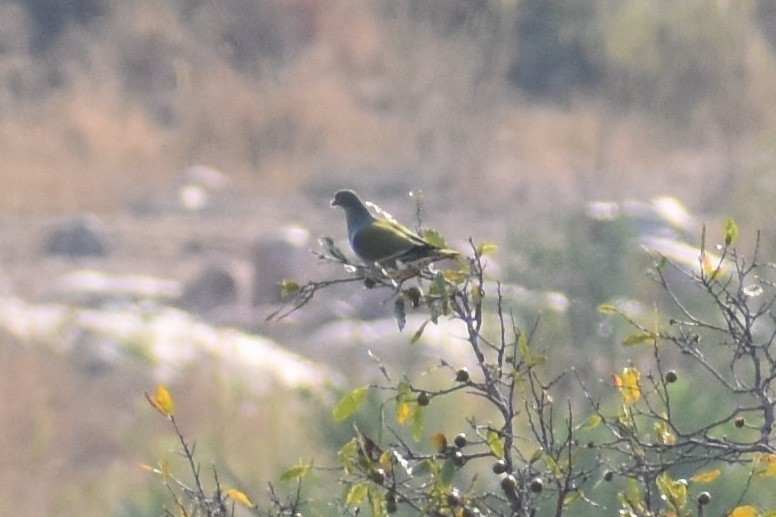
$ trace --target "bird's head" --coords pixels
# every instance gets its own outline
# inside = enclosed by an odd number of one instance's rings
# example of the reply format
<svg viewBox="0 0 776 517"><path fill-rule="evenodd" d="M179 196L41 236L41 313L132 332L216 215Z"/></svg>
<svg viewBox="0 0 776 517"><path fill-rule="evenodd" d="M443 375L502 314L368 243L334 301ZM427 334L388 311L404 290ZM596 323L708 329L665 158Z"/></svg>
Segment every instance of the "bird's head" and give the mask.
<svg viewBox="0 0 776 517"><path fill-rule="evenodd" d="M351 190L339 190L335 195L331 202L331 206L335 207L338 206L346 209L361 206L363 206L363 203L355 192Z"/></svg>

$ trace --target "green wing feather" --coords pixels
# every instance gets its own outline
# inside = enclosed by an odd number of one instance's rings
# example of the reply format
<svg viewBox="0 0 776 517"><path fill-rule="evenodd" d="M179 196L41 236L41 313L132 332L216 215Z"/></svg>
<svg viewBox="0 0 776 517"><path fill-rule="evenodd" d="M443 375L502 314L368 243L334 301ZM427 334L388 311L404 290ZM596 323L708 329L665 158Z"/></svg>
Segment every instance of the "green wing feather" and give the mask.
<svg viewBox="0 0 776 517"><path fill-rule="evenodd" d="M363 228L354 236L352 243L355 251L365 260L375 262L404 253L418 246L429 245L419 237L400 225L387 220L377 220Z"/></svg>
<svg viewBox="0 0 776 517"><path fill-rule="evenodd" d="M419 261L426 259L436 260L458 256L457 252L440 248L422 238L411 230L397 222L389 220L378 219L362 229L355 235L353 245L355 251L365 260L371 262L393 262L400 261L405 263Z"/></svg>

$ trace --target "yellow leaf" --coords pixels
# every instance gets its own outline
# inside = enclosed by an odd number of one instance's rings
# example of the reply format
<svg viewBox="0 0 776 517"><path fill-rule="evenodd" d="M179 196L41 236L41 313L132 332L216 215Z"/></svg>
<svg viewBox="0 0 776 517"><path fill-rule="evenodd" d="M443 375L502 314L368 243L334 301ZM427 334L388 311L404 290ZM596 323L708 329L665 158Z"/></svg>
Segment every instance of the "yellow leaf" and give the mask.
<svg viewBox="0 0 776 517"><path fill-rule="evenodd" d="M735 507L728 515L728 517L757 517L758 513L758 509L756 507L749 505Z"/></svg>
<svg viewBox="0 0 776 517"><path fill-rule="evenodd" d="M168 389L165 386L161 385L157 387L155 396L160 406L166 415L171 416L174 414L175 407L173 399Z"/></svg>
<svg viewBox="0 0 776 517"><path fill-rule="evenodd" d="M171 478L170 467L169 461L167 460L163 460L160 466L160 472L164 480L167 481Z"/></svg>
<svg viewBox="0 0 776 517"><path fill-rule="evenodd" d="M486 437L487 443L491 451L496 457L500 459L504 458L504 444L498 432L490 428L487 432Z"/></svg>
<svg viewBox="0 0 776 517"><path fill-rule="evenodd" d="M226 491L226 496L236 501L249 508L253 508L255 506L252 502L247 496L246 494L241 491L233 488Z"/></svg>
<svg viewBox="0 0 776 517"><path fill-rule="evenodd" d="M485 294L484 290L481 285L476 283L472 283L471 288L471 295L474 302L477 303L481 302Z"/></svg>
<svg viewBox="0 0 776 517"><path fill-rule="evenodd" d="M713 280L717 277L720 271L721 262L716 265L713 264L710 255L703 253L701 258L702 264L702 269L704 274Z"/></svg>
<svg viewBox="0 0 776 517"><path fill-rule="evenodd" d="M706 484L714 482L721 474L721 469L715 469L695 474L690 480L695 483Z"/></svg>
<svg viewBox="0 0 776 517"><path fill-rule="evenodd" d="M728 218L725 222L724 229L724 241L726 246L730 246L731 244L735 244L738 239L739 234L739 230L737 225L732 218Z"/></svg>
<svg viewBox="0 0 776 517"><path fill-rule="evenodd" d="M382 468L386 475L392 475L393 471L393 462L391 453L387 451L383 451L378 459L378 463L381 469Z"/></svg>
<svg viewBox="0 0 776 517"><path fill-rule="evenodd" d="M443 433L435 433L430 437L430 441L433 448L440 453L446 451L448 443L446 438Z"/></svg>
<svg viewBox="0 0 776 517"><path fill-rule="evenodd" d="M668 425L666 421L661 420L656 422L653 427L655 435L659 442L665 445L672 445L676 443L676 437L670 430Z"/></svg>
<svg viewBox="0 0 776 517"><path fill-rule="evenodd" d="M663 472L656 480L657 487L661 493L661 497L670 505L672 509L679 511L683 509L687 502L687 482L683 479L673 480L668 472Z"/></svg>
<svg viewBox="0 0 776 517"><path fill-rule="evenodd" d="M367 495L368 494L369 484L365 482L352 485L347 494L346 499L346 504L349 506L358 506L362 502L363 502Z"/></svg>
<svg viewBox="0 0 776 517"><path fill-rule="evenodd" d="M408 423L413 415L413 404L408 401L398 402L397 400L396 407L396 419L399 424L404 424Z"/></svg>
<svg viewBox="0 0 776 517"><path fill-rule="evenodd" d="M640 387L639 385L640 373L636 368L630 367L626 367L623 371L621 376L615 376L615 385L619 388L622 400L627 405L635 405L640 398Z"/></svg>
<svg viewBox="0 0 776 517"><path fill-rule="evenodd" d="M152 396L147 391L144 396L152 406L165 416L169 418L174 414L174 402L168 389L164 385L159 385Z"/></svg>
<svg viewBox="0 0 776 517"><path fill-rule="evenodd" d="M776 454L757 454L754 459L754 477L759 478L776 476Z"/></svg>

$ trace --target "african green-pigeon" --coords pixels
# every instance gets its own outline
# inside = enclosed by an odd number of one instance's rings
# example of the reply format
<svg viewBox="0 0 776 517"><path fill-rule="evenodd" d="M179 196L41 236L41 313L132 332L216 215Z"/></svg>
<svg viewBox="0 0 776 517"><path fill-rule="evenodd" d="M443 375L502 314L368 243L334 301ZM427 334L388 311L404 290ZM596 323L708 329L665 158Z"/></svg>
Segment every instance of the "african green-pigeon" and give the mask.
<svg viewBox="0 0 776 517"><path fill-rule="evenodd" d="M349 240L352 248L358 257L368 263L376 263L383 267L398 268L405 266L421 268L435 261L457 257L459 253L453 250L442 248L427 241L408 228L393 220L374 217L355 192L351 190L340 190L335 195L331 203L332 206L340 206L345 210Z"/></svg>

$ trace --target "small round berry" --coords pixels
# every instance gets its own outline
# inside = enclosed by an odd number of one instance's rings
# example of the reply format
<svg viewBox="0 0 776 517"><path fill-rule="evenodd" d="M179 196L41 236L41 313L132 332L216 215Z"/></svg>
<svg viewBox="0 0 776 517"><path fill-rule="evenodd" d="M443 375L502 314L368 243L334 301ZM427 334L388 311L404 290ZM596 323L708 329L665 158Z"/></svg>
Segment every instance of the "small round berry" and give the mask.
<svg viewBox="0 0 776 517"><path fill-rule="evenodd" d="M430 397L427 392L423 391L418 394L417 398L417 402L419 406L428 406L430 402Z"/></svg>
<svg viewBox="0 0 776 517"><path fill-rule="evenodd" d="M377 484L382 484L385 480L385 473L382 468L378 468L374 470L369 474L369 479L373 482Z"/></svg>
<svg viewBox="0 0 776 517"><path fill-rule="evenodd" d="M737 417L734 422L735 427L740 428L744 427L745 423L745 421L744 417Z"/></svg>
<svg viewBox="0 0 776 517"><path fill-rule="evenodd" d="M504 491L511 492L517 489L517 483L515 477L510 474L502 479L500 485L501 483L501 487Z"/></svg>
<svg viewBox="0 0 776 517"><path fill-rule="evenodd" d="M463 466L466 462L466 458L464 454L459 450L458 450L454 452L453 457L454 464L459 467Z"/></svg>
<svg viewBox="0 0 776 517"><path fill-rule="evenodd" d="M604 474L603 479L608 482L613 480L612 479L614 478L614 474L611 470L607 470Z"/></svg>
<svg viewBox="0 0 776 517"><path fill-rule="evenodd" d="M678 378L677 372L674 370L669 370L665 375L665 382L670 384L676 382Z"/></svg>
<svg viewBox="0 0 776 517"><path fill-rule="evenodd" d="M498 461L494 463L492 467L492 471L496 474L501 474L506 472L508 468L507 463L503 460L498 460Z"/></svg>
<svg viewBox="0 0 776 517"><path fill-rule="evenodd" d="M710 503L711 501L711 496L709 492L705 491L699 494L697 498L697 502L700 506L704 506Z"/></svg>
<svg viewBox="0 0 776 517"><path fill-rule="evenodd" d="M395 513L398 509L395 494L392 492L387 492L385 496L386 512L390 514Z"/></svg>
<svg viewBox="0 0 776 517"><path fill-rule="evenodd" d="M537 477L532 480L530 486L531 491L535 493L539 493L542 492L543 488L543 483L542 479Z"/></svg>
<svg viewBox="0 0 776 517"><path fill-rule="evenodd" d="M459 369L456 373L455 380L458 382L464 383L469 381L470 377L470 375L467 368L464 367Z"/></svg>
<svg viewBox="0 0 776 517"><path fill-rule="evenodd" d="M465 434L463 433L459 433L461 434L456 435L454 439L454 443L456 447L460 449L461 448L465 447L467 444L467 438Z"/></svg>

